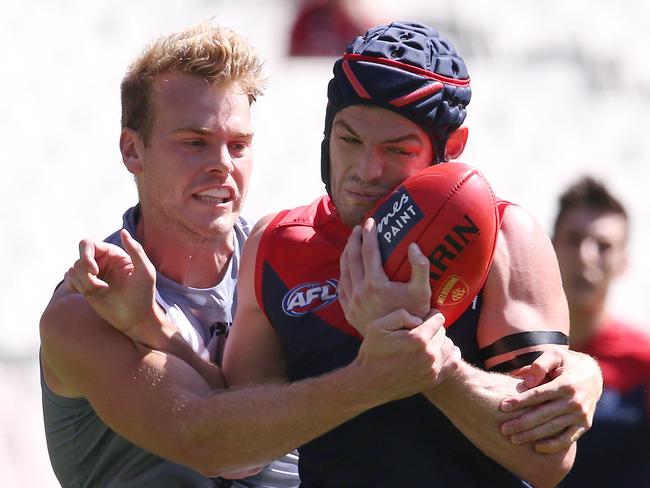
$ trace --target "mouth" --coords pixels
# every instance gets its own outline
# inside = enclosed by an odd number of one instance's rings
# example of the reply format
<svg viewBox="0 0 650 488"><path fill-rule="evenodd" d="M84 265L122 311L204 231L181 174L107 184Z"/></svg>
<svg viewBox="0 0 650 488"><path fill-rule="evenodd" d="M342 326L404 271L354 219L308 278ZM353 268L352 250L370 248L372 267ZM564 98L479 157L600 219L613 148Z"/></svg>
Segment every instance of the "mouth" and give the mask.
<svg viewBox="0 0 650 488"><path fill-rule="evenodd" d="M192 197L198 201L214 205L222 204L231 202L233 199L233 193L230 189L223 187L218 188L210 188L193 194Z"/></svg>
<svg viewBox="0 0 650 488"><path fill-rule="evenodd" d="M386 193L384 192L371 191L359 189L345 189L345 193L347 194L348 198L358 203L368 206L372 205L382 198L383 198Z"/></svg>

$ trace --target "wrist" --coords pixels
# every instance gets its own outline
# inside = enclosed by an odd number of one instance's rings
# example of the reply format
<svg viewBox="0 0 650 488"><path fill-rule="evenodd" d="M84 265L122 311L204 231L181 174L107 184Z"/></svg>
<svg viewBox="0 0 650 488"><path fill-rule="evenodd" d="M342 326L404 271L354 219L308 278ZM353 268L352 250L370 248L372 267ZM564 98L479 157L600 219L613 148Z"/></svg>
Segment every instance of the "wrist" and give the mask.
<svg viewBox="0 0 650 488"><path fill-rule="evenodd" d="M390 395L383 382L383 375L375 373L372 369L366 366L366 360L358 355L350 364L334 373L337 378L336 385L339 392L348 397L347 406L359 413L396 399L394 395Z"/></svg>
<svg viewBox="0 0 650 488"><path fill-rule="evenodd" d="M457 367L452 371L443 379L424 392L425 396L434 402L443 400L449 397L451 393L461 385L466 384L471 375L473 368L470 364L459 358Z"/></svg>
<svg viewBox="0 0 650 488"><path fill-rule="evenodd" d="M177 331L175 325L170 321L165 312L158 304L154 303L151 311L144 317L140 320L134 323L130 329L128 334L131 339L144 345L152 349L160 350L164 350L168 349L169 342Z"/></svg>

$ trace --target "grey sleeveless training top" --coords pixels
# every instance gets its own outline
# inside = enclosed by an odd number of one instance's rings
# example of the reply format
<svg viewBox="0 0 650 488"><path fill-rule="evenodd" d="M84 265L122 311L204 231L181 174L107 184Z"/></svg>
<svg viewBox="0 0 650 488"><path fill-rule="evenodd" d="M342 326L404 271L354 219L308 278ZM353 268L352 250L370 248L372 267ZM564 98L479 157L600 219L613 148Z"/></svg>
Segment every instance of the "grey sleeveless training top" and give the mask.
<svg viewBox="0 0 650 488"><path fill-rule="evenodd" d="M111 430L96 414L86 398L68 398L57 395L48 388L41 375L43 410L48 451L54 471L63 487L88 487L155 488L162 487L179 488L202 487L211 488L225 486L253 488L293 488L299 485L296 453L291 453L265 467L259 474L242 480L232 481L207 478L194 470L165 460L138 447ZM219 362L227 334L232 322L236 299L236 280L242 248L250 230L250 224L240 217L234 226L236 243L234 251L222 280L212 288L200 289L185 287L158 273L157 278L157 300L176 324L181 334L203 358ZM134 237L140 208L136 206L128 210L123 217L123 225ZM118 230L105 241L121 246Z"/></svg>

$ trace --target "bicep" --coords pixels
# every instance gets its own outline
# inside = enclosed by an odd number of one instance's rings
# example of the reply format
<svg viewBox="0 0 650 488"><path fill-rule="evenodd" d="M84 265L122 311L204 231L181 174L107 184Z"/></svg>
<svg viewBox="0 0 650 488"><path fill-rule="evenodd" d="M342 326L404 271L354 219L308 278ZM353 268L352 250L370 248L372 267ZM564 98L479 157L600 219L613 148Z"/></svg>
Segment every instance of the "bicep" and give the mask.
<svg viewBox="0 0 650 488"><path fill-rule="evenodd" d="M246 243L240 265L237 288L238 302L233 326L229 334L224 352L223 367L224 375L229 386L258 383L281 382L286 381L286 359L278 337L268 319L258 304L255 292L255 270L259 240L264 229L273 216L267 216L256 225Z"/></svg>
<svg viewBox="0 0 650 488"><path fill-rule="evenodd" d="M81 295L70 295L51 302L41 320L42 351L43 361L65 389L76 392L88 400L99 417L116 432L143 448L167 458L180 460L191 436L179 435L184 426L180 422L182 407L195 398L203 398L209 394L210 388L200 375L186 363L173 356L139 346L98 317Z"/></svg>
<svg viewBox="0 0 650 488"><path fill-rule="evenodd" d="M542 350L555 340L561 340L563 334L568 336L569 328L568 310L556 257L549 239L539 224L521 208L513 206L507 209L499 236L493 263L483 290L483 302L478 329L478 344L486 351L485 364L489 368L522 355ZM556 332L560 334L536 334L536 332ZM503 347L484 349L494 344Z"/></svg>

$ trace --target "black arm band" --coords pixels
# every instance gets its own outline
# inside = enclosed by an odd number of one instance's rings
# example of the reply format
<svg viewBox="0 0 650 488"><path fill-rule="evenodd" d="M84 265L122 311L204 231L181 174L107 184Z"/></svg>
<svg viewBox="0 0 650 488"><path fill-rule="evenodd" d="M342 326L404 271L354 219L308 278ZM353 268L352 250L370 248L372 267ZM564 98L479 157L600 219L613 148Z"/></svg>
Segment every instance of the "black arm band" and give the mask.
<svg viewBox="0 0 650 488"><path fill-rule="evenodd" d="M531 364L540 356L544 353L541 351L531 351L533 352L524 353L517 356L507 361L498 364L488 369L489 371L501 373L507 373L509 372Z"/></svg>
<svg viewBox="0 0 650 488"><path fill-rule="evenodd" d="M484 361L493 357L503 354L509 353L522 348L547 344L568 345L568 336L562 332L556 331L527 331L506 336L489 345L479 350Z"/></svg>

